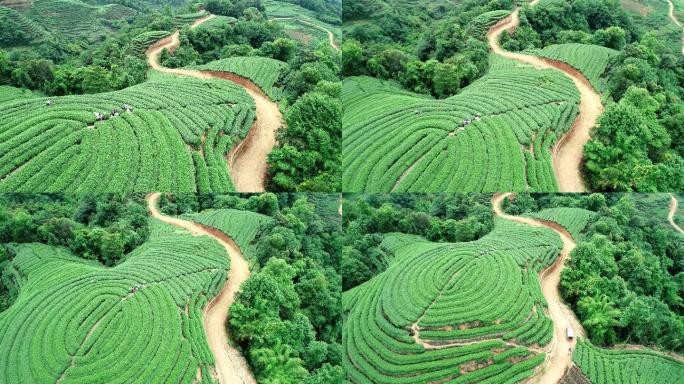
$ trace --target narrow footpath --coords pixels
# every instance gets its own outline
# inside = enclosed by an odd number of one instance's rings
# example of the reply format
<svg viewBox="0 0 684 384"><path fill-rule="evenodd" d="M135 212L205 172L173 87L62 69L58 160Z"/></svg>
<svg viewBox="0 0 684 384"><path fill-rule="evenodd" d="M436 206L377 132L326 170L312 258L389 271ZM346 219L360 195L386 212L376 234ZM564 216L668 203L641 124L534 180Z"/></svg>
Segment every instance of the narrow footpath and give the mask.
<svg viewBox="0 0 684 384"><path fill-rule="evenodd" d="M502 204L505 198L511 196L511 192L503 194L495 194L492 200L492 206L496 215L504 219L536 227L545 227L551 229L559 235L563 243L561 253L554 263L540 273L541 285L542 292L548 304L548 313L553 323L553 337L544 363L537 372L528 382L544 384L558 383L565 373L573 364L571 352L574 348L578 336L586 336L584 330L573 312L561 302L559 287L561 271L567 258L576 245L570 234L558 224L547 221L525 217L509 215L503 212ZM569 340L566 336L566 330L567 326L572 326L576 335L575 339Z"/></svg>
<svg viewBox="0 0 684 384"><path fill-rule="evenodd" d="M497 23L487 34L489 45L494 53L516 61L532 65L539 69L551 69L561 71L572 80L580 93L579 115L571 128L557 143L552 154L554 171L560 192L582 192L586 190L581 173L581 168L583 157L583 147L589 141L591 128L595 126L596 122L603 111L600 95L594 90L587 79L575 69L564 63L526 54L506 51L499 44L501 34L505 32L512 33L519 24L519 7L506 18ZM540 0L535 0L529 3L532 6L536 5Z"/></svg>
<svg viewBox="0 0 684 384"><path fill-rule="evenodd" d="M684 53L684 24L678 20L675 14L674 13L674 8L675 10L674 4L672 0L668 0L669 6L669 16L673 21L676 24L682 29L682 34L683 32L682 39L682 49L681 51L683 55Z"/></svg>
<svg viewBox="0 0 684 384"><path fill-rule="evenodd" d="M238 192L261 192L265 190L264 181L268 166L267 157L276 143L275 133L282 125L282 115L277 104L269 99L260 88L249 80L238 75L226 72L202 71L179 68L165 68L159 62L159 57L164 48L172 52L180 46L179 31L151 46L147 52L147 62L153 69L178 76L185 76L203 79L218 79L231 81L244 88L247 93L253 98L256 106L256 121L243 141L233 148L226 158L231 177ZM191 25L191 30L216 16L208 15L197 20Z"/></svg>
<svg viewBox="0 0 684 384"><path fill-rule="evenodd" d="M678 208L678 201L674 194L670 193L671 201L669 208L668 216L668 220L673 228L683 234L684 234L684 229L677 224L674 220L674 217Z"/></svg>
<svg viewBox="0 0 684 384"><path fill-rule="evenodd" d="M233 347L229 343L229 336L226 328L229 315L229 309L240 286L250 275L249 267L240 250L233 240L218 230L196 223L178 218L164 215L158 210L158 201L161 194L157 192L148 195L146 199L149 211L153 217L167 223L187 230L196 236L211 236L224 247L230 259L230 270L228 278L218 295L210 301L204 311L204 327L208 342L215 359L217 379L222 384L257 384L244 357Z"/></svg>

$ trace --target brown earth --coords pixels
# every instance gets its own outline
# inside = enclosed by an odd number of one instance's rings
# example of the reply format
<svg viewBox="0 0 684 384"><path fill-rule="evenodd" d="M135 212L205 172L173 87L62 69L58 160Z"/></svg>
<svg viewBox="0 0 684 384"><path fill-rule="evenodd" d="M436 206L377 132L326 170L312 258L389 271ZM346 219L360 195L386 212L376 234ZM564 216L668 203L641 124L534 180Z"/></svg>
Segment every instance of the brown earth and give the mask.
<svg viewBox="0 0 684 384"><path fill-rule="evenodd" d="M574 349L576 337L585 335L584 330L572 311L561 302L559 288L560 276L566 260L576 244L568 232L558 224L543 220L509 215L503 212L502 205L505 198L511 196L511 193L493 195L492 206L496 215L504 219L538 227L546 227L557 233L563 242L563 246L560 255L554 263L540 273L541 285L542 292L548 304L548 313L552 320L554 329L552 342L545 361L537 372L528 382L546 384L559 382L567 370L572 367L572 350ZM567 326L572 326L576 335L575 339L567 340L566 331Z"/></svg>
<svg viewBox="0 0 684 384"><path fill-rule="evenodd" d="M674 220L674 216L676 213L678 206L678 201L676 197L672 194L670 192L671 201L668 214L668 220L673 228L683 234L684 234L684 229L677 224Z"/></svg>
<svg viewBox="0 0 684 384"><path fill-rule="evenodd" d="M576 70L567 64L534 56L506 51L499 44L500 36L504 31L512 33L519 23L519 8L495 25L488 33L488 42L493 52L504 57L534 66L539 69L552 69L561 71L572 80L580 93L580 112L571 129L557 143L552 154L554 172L561 192L581 192L586 191L580 170L583 158L583 147L590 138L590 131L603 111L603 107L600 96L594 90L587 79ZM535 5L540 0L534 0L529 5Z"/></svg>
<svg viewBox="0 0 684 384"><path fill-rule="evenodd" d="M669 6L669 17L682 29L684 34L684 24L678 20L674 13L674 5L672 1L668 0ZM683 33L682 40L682 54L684 54L684 35Z"/></svg>
<svg viewBox="0 0 684 384"><path fill-rule="evenodd" d="M256 384L246 361L235 348L229 344L229 336L227 331L228 309L233 302L241 284L249 277L250 273L248 265L239 248L232 239L216 229L178 218L163 215L158 208L159 192L148 195L146 199L150 213L155 218L167 223L187 230L196 236L211 236L224 247L230 259L230 270L228 278L218 295L208 303L204 310L204 327L208 342L215 359L217 378L221 384Z"/></svg>
<svg viewBox="0 0 684 384"><path fill-rule="evenodd" d="M235 147L227 157L229 171L237 192L261 192L265 191L264 182L268 166L266 158L276 143L275 133L282 125L282 115L277 104L270 100L259 87L247 79L235 74L224 72L202 71L187 69L174 69L161 66L158 61L161 52L165 48L172 52L179 46L179 31L151 46L147 52L148 64L155 70L179 76L185 76L203 79L221 79L231 81L243 87L248 94L253 98L256 106L256 121L245 139ZM197 20L191 25L191 29L216 16L210 15Z"/></svg>

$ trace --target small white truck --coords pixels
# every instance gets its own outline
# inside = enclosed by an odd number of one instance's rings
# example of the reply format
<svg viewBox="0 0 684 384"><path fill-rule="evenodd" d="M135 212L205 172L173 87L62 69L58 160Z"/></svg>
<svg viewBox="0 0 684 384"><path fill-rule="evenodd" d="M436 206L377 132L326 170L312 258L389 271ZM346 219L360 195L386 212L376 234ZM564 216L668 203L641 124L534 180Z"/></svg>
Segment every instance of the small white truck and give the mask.
<svg viewBox="0 0 684 384"><path fill-rule="evenodd" d="M572 327L573 326L567 326L566 329L566 336L568 340L570 340L574 339L575 335L574 330Z"/></svg>

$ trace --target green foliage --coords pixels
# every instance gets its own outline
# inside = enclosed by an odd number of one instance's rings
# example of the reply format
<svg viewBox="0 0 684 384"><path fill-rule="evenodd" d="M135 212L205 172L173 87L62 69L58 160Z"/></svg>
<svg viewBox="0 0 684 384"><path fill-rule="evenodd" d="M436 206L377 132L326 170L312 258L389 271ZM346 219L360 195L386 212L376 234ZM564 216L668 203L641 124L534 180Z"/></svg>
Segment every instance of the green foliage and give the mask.
<svg viewBox="0 0 684 384"><path fill-rule="evenodd" d="M147 237L147 212L141 201L128 197L120 197L109 195L101 197L81 197L57 195L53 196L33 195L26 197L16 194L6 194L0 202L0 243L22 243L39 242L51 245L67 247L77 256L87 259L96 260L108 266L117 264L125 253L129 252L144 242Z"/></svg>
<svg viewBox="0 0 684 384"><path fill-rule="evenodd" d="M16 255L10 263L22 288L12 307L0 314L0 349L4 360L1 381L87 383L120 380L132 383L160 382L170 378L175 382L193 381L199 369L206 370L213 364L213 357L208 347L202 324L202 311L210 298L217 294L227 275L229 258L217 242L206 236L196 237L159 222L152 222L150 240L127 256L125 261L113 268L107 268L79 259L61 248L39 244L24 244L16 246ZM73 321L55 321L58 317ZM205 377L206 382L212 382L211 377ZM41 348L31 347L43 343Z"/></svg>
<svg viewBox="0 0 684 384"><path fill-rule="evenodd" d="M580 340L573 355L573 360L592 383L601 384L620 384L637 382L641 384L677 383L684 375L684 364L668 356L646 349L626 350L597 348L586 341Z"/></svg>
<svg viewBox="0 0 684 384"><path fill-rule="evenodd" d="M69 96L52 98L53 106L47 107L45 98L22 99L0 103L0 111L4 116L0 126L1 146L0 191L78 191L82 192L105 191L195 191L198 186L203 186L202 192L234 190L225 164L224 155L248 133L255 116L253 99L241 88L230 82L160 76L143 84L121 91L85 96ZM116 108L121 115L97 122L93 112L108 114ZM127 113L122 109L125 103L134 107L133 113ZM187 146L193 149L195 164Z"/></svg>
<svg viewBox="0 0 684 384"><path fill-rule="evenodd" d="M345 191L371 191L378 192L401 191L479 191L524 190L529 186L532 190L543 191L558 190L552 168L550 150L556 140L567 132L577 115L579 95L571 80L555 70L542 71L526 66L503 65L492 68L486 76L461 91L458 95L442 100L431 100L400 90L388 83L366 77L345 78L342 96L345 112L342 122L344 134L342 160L344 170L342 184ZM462 121L469 118L471 123L464 127ZM475 119L476 114L481 114L481 119ZM529 151L520 148L529 146Z"/></svg>
<svg viewBox="0 0 684 384"><path fill-rule="evenodd" d="M261 12L266 11L260 0L208 0L205 4L205 8L209 13L226 16L237 18L242 17L247 9L254 8Z"/></svg>
<svg viewBox="0 0 684 384"><path fill-rule="evenodd" d="M621 50L626 42L631 42L637 35L637 31L631 19L621 7L619 1L609 0L573 0L569 1L547 0L539 3L532 7L524 7L520 13L521 27L517 28L510 40L506 39L502 40L504 48L520 50L545 47L549 45L563 43L579 43L600 45L617 50Z"/></svg>
<svg viewBox="0 0 684 384"><path fill-rule="evenodd" d="M91 41L97 41L113 31L118 29L115 21L122 21L136 15L136 10L117 4L110 4L99 6L91 5L78 0L35 0L32 5L27 15L50 31L59 34L61 38L77 39L84 38Z"/></svg>
<svg viewBox="0 0 684 384"><path fill-rule="evenodd" d="M230 334L244 351L259 382L299 383L303 382L318 383L327 378L341 378L340 361L341 313L340 300L341 280L339 276L338 224L324 221L318 214L320 208L308 202L306 195L260 194L245 199L236 195L216 196L201 198L204 208L219 208L187 216L194 220L218 229L234 239L244 253L250 257L255 265L252 274L242 285L230 310ZM163 210L178 208L182 194L172 197L173 205L168 200L163 202ZM318 202L327 205L338 197L331 194L318 196Z"/></svg>
<svg viewBox="0 0 684 384"><path fill-rule="evenodd" d="M146 31L136 36L131 42L131 49L135 52L144 52L149 46L158 41L170 35L171 33L167 31Z"/></svg>
<svg viewBox="0 0 684 384"><path fill-rule="evenodd" d="M266 8L266 13L271 17L279 18L286 17L294 17L315 23L325 27L326 29L333 30L336 36L341 40L341 34L340 27L342 14L341 10L343 2L338 0L287 0L283 1L273 0L261 0Z"/></svg>
<svg viewBox="0 0 684 384"><path fill-rule="evenodd" d="M681 156L668 150L671 144L671 138L667 130L657 119L656 111L661 109L660 103L644 89L631 87L619 103L608 106L598 121L598 126L592 131L592 140L585 145L586 169L589 182L598 189L605 190L655 192L661 190L680 190L684 188L683 160Z"/></svg>
<svg viewBox="0 0 684 384"><path fill-rule="evenodd" d="M0 103L2 102L19 99L36 97L37 95L30 91L31 90L17 88L8 86L0 86Z"/></svg>
<svg viewBox="0 0 684 384"><path fill-rule="evenodd" d="M386 269L392 257L392 252L382 244L382 234L396 232L418 235L435 242L453 242L474 241L489 233L494 225L491 211L488 206L487 196L481 195L441 194L431 195L396 193L389 195L362 195L349 201L345 201L344 210L344 222L345 234L342 255L343 286L345 290L357 286Z"/></svg>
<svg viewBox="0 0 684 384"><path fill-rule="evenodd" d="M238 21L233 17L218 15L204 22L196 27L195 30L220 30L227 26L227 25L231 25Z"/></svg>
<svg viewBox="0 0 684 384"><path fill-rule="evenodd" d="M506 209L511 212L531 212L526 215L548 218L570 229L577 243L561 275L561 293L581 321L592 343L599 345L610 345L621 343L648 345L681 353L684 334L681 318L683 309L681 282L684 266L680 261L684 243L684 238L669 225L667 218L669 195L616 194L571 195L519 195ZM662 205L658 211L651 207L655 201ZM580 230L580 221L587 221L585 228ZM581 216L593 216L588 220L579 220ZM596 212L590 215L586 209Z"/></svg>
<svg viewBox="0 0 684 384"><path fill-rule="evenodd" d="M546 46L539 55L563 61L582 71L597 90L604 91L607 108L592 133L592 140L584 147L585 157L584 170L590 189L606 191L634 191L647 192L681 190L682 171L684 162L679 124L684 90L682 86L684 58L679 54L680 42L674 44L676 52L672 50L674 40L660 32L660 26L671 23L667 18L666 2L644 1L639 3L607 0L576 0L565 2L548 0L521 11L521 24L511 38L504 34L502 41L505 48L517 50ZM615 52L586 45L600 45L620 52ZM677 30L675 41L681 39L681 30Z"/></svg>
<svg viewBox="0 0 684 384"><path fill-rule="evenodd" d="M32 20L26 17L22 14L10 8L0 6L0 46L6 47L16 45L24 45L40 41L41 40L47 38L47 32L38 24Z"/></svg>
<svg viewBox="0 0 684 384"><path fill-rule="evenodd" d="M290 107L285 115L287 129L278 132L277 137L279 145L268 155L270 181L269 186L274 190L307 191L323 192L340 190L339 180L340 166L338 157L340 152L342 111L342 106L339 98L340 84L321 82L321 91L306 94L300 98Z"/></svg>

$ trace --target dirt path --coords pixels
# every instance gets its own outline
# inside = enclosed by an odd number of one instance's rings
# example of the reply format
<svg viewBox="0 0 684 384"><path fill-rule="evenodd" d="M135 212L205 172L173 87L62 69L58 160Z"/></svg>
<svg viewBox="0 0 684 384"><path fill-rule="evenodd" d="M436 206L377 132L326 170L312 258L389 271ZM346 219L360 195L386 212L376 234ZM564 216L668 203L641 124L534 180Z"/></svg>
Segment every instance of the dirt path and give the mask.
<svg viewBox="0 0 684 384"><path fill-rule="evenodd" d="M669 209L668 218L668 220L673 228L683 234L684 234L684 229L677 224L674 220L674 216L676 213L678 206L678 201L674 194L670 193L671 201Z"/></svg>
<svg viewBox="0 0 684 384"><path fill-rule="evenodd" d="M270 19L275 21L280 20L294 20L298 22L315 28L323 31L328 34L329 43L334 50L339 51L339 45L335 42L334 35L331 31L323 27L307 21L291 17L277 17Z"/></svg>
<svg viewBox="0 0 684 384"><path fill-rule="evenodd" d="M224 247L230 258L230 270L228 279L219 293L207 306L204 311L204 326L210 348L214 355L216 361L217 377L221 384L256 384L246 361L235 348L229 345L229 337L226 326L228 319L228 309L233 302L240 285L249 277L250 273L247 263L236 244L229 237L217 230L189 221L163 215L158 211L158 200L161 193L152 193L147 196L148 209L153 217L169 224L186 229L196 236L202 235L213 237Z"/></svg>
<svg viewBox="0 0 684 384"><path fill-rule="evenodd" d="M568 351L575 346L575 339L569 341L566 337L566 327L572 325L577 336L584 336L585 332L573 312L560 301L560 294L558 288L561 273L565 261L576 244L568 232L556 223L524 217L507 215L503 212L502 205L504 199L512 194L495 194L492 200L492 206L496 215L504 219L538 227L544 226L558 233L564 243L560 255L554 263L540 273L542 292L548 303L548 312L553 322L554 332L550 350L545 361L538 373L530 379L528 383L558 383L563 376L566 370L572 366L572 354Z"/></svg>
<svg viewBox="0 0 684 384"><path fill-rule="evenodd" d="M681 28L683 33L682 40L682 54L684 54L684 24L678 20L674 13L674 3L670 0L668 0L669 6L669 17Z"/></svg>
<svg viewBox="0 0 684 384"><path fill-rule="evenodd" d="M585 188L580 170L582 162L584 144L589 141L591 128L595 126L597 119L603 111L603 106L601 102L601 98L594 90L587 79L576 70L567 64L534 56L506 51L499 44L501 34L505 31L512 33L519 23L519 7L506 18L497 23L488 33L488 42L493 52L504 57L532 65L540 69L553 69L561 71L572 80L580 93L580 112L572 127L558 142L553 150L553 168L561 192L584 192ZM540 0L534 0L529 5L535 5Z"/></svg>
<svg viewBox="0 0 684 384"><path fill-rule="evenodd" d="M248 94L254 99L256 107L256 121L245 139L235 147L227 157L229 170L234 184L238 192L264 192L264 181L267 169L267 156L276 143L275 133L282 125L282 117L278 105L270 100L256 85L247 79L232 73L165 68L159 64L159 57L164 47L172 53L179 45L179 30L175 33L151 46L147 52L147 60L150 67L159 71L180 76L186 76L204 79L220 79L232 81L243 87ZM216 15L209 15L196 20L191 26L191 30L206 21L212 19Z"/></svg>

